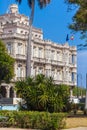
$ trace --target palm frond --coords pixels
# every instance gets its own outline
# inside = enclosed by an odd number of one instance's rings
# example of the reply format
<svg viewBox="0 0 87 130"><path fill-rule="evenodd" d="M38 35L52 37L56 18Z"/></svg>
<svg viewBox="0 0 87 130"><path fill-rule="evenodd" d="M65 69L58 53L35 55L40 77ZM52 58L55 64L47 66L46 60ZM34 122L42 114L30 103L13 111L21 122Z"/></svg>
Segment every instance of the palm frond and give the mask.
<svg viewBox="0 0 87 130"><path fill-rule="evenodd" d="M33 4L34 0L28 0L28 5L31 9L32 6L32 2Z"/></svg>
<svg viewBox="0 0 87 130"><path fill-rule="evenodd" d="M40 8L42 8L46 6L46 5L50 3L50 0L37 0Z"/></svg>
<svg viewBox="0 0 87 130"><path fill-rule="evenodd" d="M21 4L22 0L14 0L17 2L20 4Z"/></svg>

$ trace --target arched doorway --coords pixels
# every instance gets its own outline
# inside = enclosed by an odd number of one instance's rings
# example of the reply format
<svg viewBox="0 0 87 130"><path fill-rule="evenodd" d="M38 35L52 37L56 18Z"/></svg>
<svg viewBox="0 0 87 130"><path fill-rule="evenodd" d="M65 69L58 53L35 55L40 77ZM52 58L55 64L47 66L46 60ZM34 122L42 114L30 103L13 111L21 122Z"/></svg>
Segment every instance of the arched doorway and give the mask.
<svg viewBox="0 0 87 130"><path fill-rule="evenodd" d="M14 96L14 90L12 86L10 89L10 98L13 98Z"/></svg>
<svg viewBox="0 0 87 130"><path fill-rule="evenodd" d="M5 86L1 86L0 89L0 93L2 96L2 97L6 98L6 92L7 94L6 89L6 87Z"/></svg>

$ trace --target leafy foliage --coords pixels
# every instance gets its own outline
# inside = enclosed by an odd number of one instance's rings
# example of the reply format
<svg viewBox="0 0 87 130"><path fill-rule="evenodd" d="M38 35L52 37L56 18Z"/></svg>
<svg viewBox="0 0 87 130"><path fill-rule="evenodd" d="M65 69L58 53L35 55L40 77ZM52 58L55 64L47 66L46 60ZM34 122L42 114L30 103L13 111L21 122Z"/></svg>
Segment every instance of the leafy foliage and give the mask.
<svg viewBox="0 0 87 130"><path fill-rule="evenodd" d="M42 8L51 2L49 1L51 0L37 0L39 7ZM32 8L32 4L35 3L35 0L27 0L28 2L29 7ZM15 0L20 3L23 1L21 0Z"/></svg>
<svg viewBox="0 0 87 130"><path fill-rule="evenodd" d="M64 128L65 124L64 118L66 117L66 114L62 113L55 113L43 112L27 111L0 111L0 115L7 117L7 121L2 124L1 123L0 121L0 127L9 127L24 128L36 129L45 130L59 130L63 128Z"/></svg>
<svg viewBox="0 0 87 130"><path fill-rule="evenodd" d="M73 95L75 96L79 95L77 96L85 96L86 94L86 89L84 88L79 87L75 87L74 89L73 87Z"/></svg>
<svg viewBox="0 0 87 130"><path fill-rule="evenodd" d="M69 100L69 87L65 85L55 85L52 78L50 77L48 78L41 74L39 75L38 75L34 78L32 78L30 77L23 81L20 81L16 82L15 87L18 95L26 101L27 109L29 110L46 111L53 112L68 111L68 106L70 105Z"/></svg>
<svg viewBox="0 0 87 130"><path fill-rule="evenodd" d="M10 55L8 55L7 51L3 42L1 40L0 43L0 82L4 81L3 80L7 82L9 82L12 78L14 75L14 67L13 69L14 64L14 60L11 56L10 58Z"/></svg>
<svg viewBox="0 0 87 130"><path fill-rule="evenodd" d="M71 29L75 31L80 31L82 35L82 38L86 38L87 36L87 0L66 0L65 1L69 3L67 4L73 4L78 6L78 9L73 17L73 22L70 26Z"/></svg>

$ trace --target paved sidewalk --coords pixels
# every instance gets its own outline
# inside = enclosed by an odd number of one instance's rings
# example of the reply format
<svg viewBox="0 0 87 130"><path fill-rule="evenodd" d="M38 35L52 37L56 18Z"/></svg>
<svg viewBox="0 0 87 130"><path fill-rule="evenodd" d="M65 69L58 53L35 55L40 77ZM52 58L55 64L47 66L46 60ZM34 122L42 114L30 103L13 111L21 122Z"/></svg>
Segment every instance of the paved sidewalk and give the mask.
<svg viewBox="0 0 87 130"><path fill-rule="evenodd" d="M15 128L0 128L0 130L36 130L34 129L27 129Z"/></svg>
<svg viewBox="0 0 87 130"><path fill-rule="evenodd" d="M75 128L65 129L63 130L87 130L87 127L79 127Z"/></svg>
<svg viewBox="0 0 87 130"><path fill-rule="evenodd" d="M34 129L27 129L15 128L0 128L0 130L36 130ZM78 127L76 128L64 129L62 130L87 130L87 127Z"/></svg>

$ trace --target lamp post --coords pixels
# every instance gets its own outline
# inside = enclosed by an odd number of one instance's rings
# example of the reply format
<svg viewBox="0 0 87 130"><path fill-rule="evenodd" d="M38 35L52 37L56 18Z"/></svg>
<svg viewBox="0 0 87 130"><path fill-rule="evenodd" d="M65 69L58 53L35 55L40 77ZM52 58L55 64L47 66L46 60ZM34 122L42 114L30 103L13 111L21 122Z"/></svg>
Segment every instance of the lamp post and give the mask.
<svg viewBox="0 0 87 130"><path fill-rule="evenodd" d="M82 88L82 74L80 73L78 74L77 75L77 99L79 96L78 92L79 82L79 76L81 80L81 85L80 85Z"/></svg>

